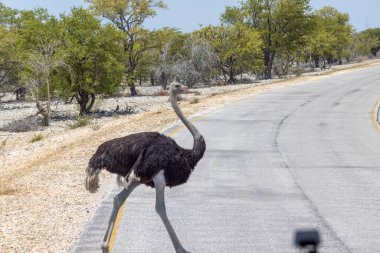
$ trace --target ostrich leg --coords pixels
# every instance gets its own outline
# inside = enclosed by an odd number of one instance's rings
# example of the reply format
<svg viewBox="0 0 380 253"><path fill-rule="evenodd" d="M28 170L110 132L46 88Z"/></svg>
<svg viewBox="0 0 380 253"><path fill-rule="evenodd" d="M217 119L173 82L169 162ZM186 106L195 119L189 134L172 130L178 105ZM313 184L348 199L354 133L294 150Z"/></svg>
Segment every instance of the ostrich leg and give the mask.
<svg viewBox="0 0 380 253"><path fill-rule="evenodd" d="M112 213L110 218L108 227L105 235L103 241L101 248L103 253L108 253L109 251L109 245L110 239L114 226L116 218L120 208L131 193L140 183L136 181L131 181L129 185L124 188L120 193L115 196L114 201Z"/></svg>
<svg viewBox="0 0 380 253"><path fill-rule="evenodd" d="M155 188L156 190L156 204L155 209L157 213L161 218L166 228L175 249L177 253L191 253L184 249L179 240L168 218L166 213L165 200L164 196L165 196L164 192L166 184L165 182L164 171L160 171L153 179Z"/></svg>

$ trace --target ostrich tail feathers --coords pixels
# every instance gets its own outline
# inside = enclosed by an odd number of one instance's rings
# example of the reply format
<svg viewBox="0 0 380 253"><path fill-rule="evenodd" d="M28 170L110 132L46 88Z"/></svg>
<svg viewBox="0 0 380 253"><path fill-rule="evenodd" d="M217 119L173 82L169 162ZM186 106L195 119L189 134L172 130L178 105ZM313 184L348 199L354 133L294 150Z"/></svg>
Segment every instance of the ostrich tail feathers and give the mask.
<svg viewBox="0 0 380 253"><path fill-rule="evenodd" d="M87 168L86 171L86 175L85 188L91 193L96 193L99 188L99 172L101 171L96 171L91 168Z"/></svg>

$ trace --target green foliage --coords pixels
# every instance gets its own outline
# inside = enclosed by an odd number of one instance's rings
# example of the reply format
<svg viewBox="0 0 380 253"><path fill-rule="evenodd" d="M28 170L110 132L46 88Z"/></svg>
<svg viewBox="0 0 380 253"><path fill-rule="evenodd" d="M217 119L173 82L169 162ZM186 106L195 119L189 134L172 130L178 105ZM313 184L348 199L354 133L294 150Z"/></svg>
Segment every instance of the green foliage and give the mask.
<svg viewBox="0 0 380 253"><path fill-rule="evenodd" d="M161 85L165 90L168 83L173 78L172 71L175 64L184 59L189 59L189 52L187 51L185 46L186 42L190 37L190 35L181 33L176 29L168 28L164 28L154 32L155 36L155 40L160 43L159 48L155 49L157 53L153 66L152 71L152 84L156 84Z"/></svg>
<svg viewBox="0 0 380 253"><path fill-rule="evenodd" d="M357 34L354 38L353 47L354 52L356 55L354 56L364 56L369 57L376 56L378 51L380 47L380 42L376 37L372 37L371 35L362 32L362 33Z"/></svg>
<svg viewBox="0 0 380 253"><path fill-rule="evenodd" d="M8 136L7 138L2 140L0 144L0 154L2 154L4 152L5 148L6 145L9 138Z"/></svg>
<svg viewBox="0 0 380 253"><path fill-rule="evenodd" d="M192 98L189 103L191 104L195 104L200 102L200 99L198 98Z"/></svg>
<svg viewBox="0 0 380 253"><path fill-rule="evenodd" d="M167 83L175 78L191 86L197 83L209 83L223 75L226 82L233 83L239 74L252 73L272 78L272 68L275 74L282 76L292 71L297 75L303 73L306 61L312 67L327 67L336 62L342 63L343 59L359 55L376 56L380 48L380 28L368 29L354 36L348 15L328 6L316 11L312 12L308 0L242 0L238 6L226 8L221 17L222 25L204 27L192 33L182 33L174 28L167 28L150 31L143 27L145 20L156 15L156 9L167 8L162 0L85 0L89 5L89 10L74 7L69 14L62 15L58 18L51 15L44 9L24 10L20 11L9 8L0 3L0 86L0 91L10 90L20 84L26 85L35 99L39 111L47 122L50 109L50 96L57 96L65 99L74 97L79 105L81 115L87 114L91 109L97 95L111 95L128 85L131 87L131 95L136 95L135 83L148 81L166 88ZM97 16L106 19L105 24Z"/></svg>
<svg viewBox="0 0 380 253"><path fill-rule="evenodd" d="M82 117L78 117L76 121L72 123L68 124L68 126L70 129L74 129L87 126L88 125L92 122L92 118L88 116L80 116Z"/></svg>
<svg viewBox="0 0 380 253"><path fill-rule="evenodd" d="M86 0L90 5L92 10L106 18L116 24L121 24L120 29L128 29L128 22L130 22L129 24L137 25L138 26L142 24L146 18L151 17L156 15L155 8L165 8L166 6L162 0L97 0ZM131 20L127 20L128 17Z"/></svg>
<svg viewBox="0 0 380 253"><path fill-rule="evenodd" d="M272 74L272 67L274 59L277 53L281 51L293 51L305 44L304 36L309 33L311 24L309 13L310 9L309 0L246 0L241 2L240 12L235 9L231 10L227 10L222 20L227 23L234 23L242 19L246 25L259 31L263 42L262 47L263 52L266 78L271 78Z"/></svg>
<svg viewBox="0 0 380 253"><path fill-rule="evenodd" d="M19 16L15 21L17 31L19 35L18 45L19 51L18 58L22 65L22 69L19 74L20 79L24 86L28 87L32 94L37 106L38 113L43 115L45 127L49 125L50 105L52 75L54 70L63 65L61 58L57 53L58 48L61 43L57 28L59 21L54 17L49 15L46 10L38 8L32 11L21 11ZM42 106L41 99L47 100L46 106Z"/></svg>
<svg viewBox="0 0 380 253"><path fill-rule="evenodd" d="M1 2L0 3L0 26L4 26L9 27L15 24L15 21L18 14L18 11L14 9L7 7Z"/></svg>
<svg viewBox="0 0 380 253"><path fill-rule="evenodd" d="M17 52L18 54L17 45L18 35L13 26L15 21L18 14L18 11L14 9L6 7L3 3L0 2L0 67L2 71L0 71L0 91L11 91L18 86L19 82L18 77L18 73L21 68L19 63L17 59Z"/></svg>
<svg viewBox="0 0 380 253"><path fill-rule="evenodd" d="M41 134L35 134L31 140L29 141L32 143L40 141L44 139L44 136Z"/></svg>
<svg viewBox="0 0 380 253"><path fill-rule="evenodd" d="M141 67L138 71L139 64L141 63L144 52L150 49L158 47L157 43L153 40L151 40L150 33L146 30L142 28L142 25L147 18L155 16L157 8L165 8L166 6L162 0L93 0L86 0L90 4L90 8L97 14L112 22L116 28L123 32L124 35L123 46L126 62L125 61L126 71L126 82L131 88L131 96L136 95L135 84L138 75L137 71L143 72Z"/></svg>
<svg viewBox="0 0 380 253"><path fill-rule="evenodd" d="M218 57L218 63L223 74L228 76L228 82L232 83L236 81L235 76L243 72L256 72L262 68L262 58L261 51L262 41L258 32L254 29L250 29L245 25L239 23L233 25L209 26L204 28L199 31L199 36L208 40L209 40L214 50Z"/></svg>
<svg viewBox="0 0 380 253"><path fill-rule="evenodd" d="M377 56L378 53L380 49L380 28L371 28L364 31L363 31L355 36L355 42L354 44L356 48L358 54L368 56Z"/></svg>
<svg viewBox="0 0 380 253"><path fill-rule="evenodd" d="M327 6L315 12L316 28L315 35L324 34L323 36L327 39L326 41L326 45L323 49L329 53L329 58L330 64L334 58L338 60L340 65L342 63L342 59L350 56L350 47L352 43L352 27L349 23L349 15L345 13L341 13L332 7ZM313 37L310 39L313 40Z"/></svg>
<svg viewBox="0 0 380 253"><path fill-rule="evenodd" d="M123 59L123 52L121 46L123 39L122 34L110 25L101 25L100 20L91 15L87 10L80 8L74 8L68 16L62 16L61 27L63 44L61 48L61 53L67 68L60 71L56 81L59 94L64 97L76 96L75 97L80 106L80 115L85 114L90 111L94 102L96 94L112 94L119 89L122 84L125 70Z"/></svg>
<svg viewBox="0 0 380 253"><path fill-rule="evenodd" d="M18 85L18 74L20 67L18 63L16 55L17 55L17 50L16 46L17 40L17 35L15 32L8 29L4 26L0 26L0 69L3 71L0 71L0 91L4 92L5 91L11 91L12 87Z"/></svg>

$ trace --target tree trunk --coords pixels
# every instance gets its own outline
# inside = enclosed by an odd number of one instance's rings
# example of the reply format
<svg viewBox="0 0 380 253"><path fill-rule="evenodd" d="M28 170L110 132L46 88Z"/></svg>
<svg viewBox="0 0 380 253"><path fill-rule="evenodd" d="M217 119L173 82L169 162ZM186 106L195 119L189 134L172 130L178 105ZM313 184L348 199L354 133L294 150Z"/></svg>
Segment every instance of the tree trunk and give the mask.
<svg viewBox="0 0 380 253"><path fill-rule="evenodd" d="M314 59L315 68L319 68L320 66L320 62L319 57L314 57L316 56L313 57Z"/></svg>
<svg viewBox="0 0 380 253"><path fill-rule="evenodd" d="M138 95L136 89L135 85L133 84L131 84L129 85L130 89L131 96L137 96Z"/></svg>
<svg viewBox="0 0 380 253"><path fill-rule="evenodd" d="M229 67L222 66L222 68L221 66L222 72L226 82L230 84L236 82L236 80L234 76L235 76L233 68L229 68Z"/></svg>
<svg viewBox="0 0 380 253"><path fill-rule="evenodd" d="M78 103L80 107L80 116L82 116L88 114L91 110L94 104L95 100L95 94L93 93L88 93L87 91L81 90L80 92L79 90L75 96Z"/></svg>
<svg viewBox="0 0 380 253"><path fill-rule="evenodd" d="M46 109L43 107L37 97L36 100L36 106L38 110L37 114L35 115L41 114L43 117L43 125L45 126L49 126L49 109ZM50 107L48 104L48 108Z"/></svg>
<svg viewBox="0 0 380 253"><path fill-rule="evenodd" d="M48 114L43 114L43 125L45 126L49 126L49 119Z"/></svg>
<svg viewBox="0 0 380 253"><path fill-rule="evenodd" d="M272 79L272 71L273 61L275 54L268 49L265 49L264 51L264 55L265 75L265 79Z"/></svg>
<svg viewBox="0 0 380 253"><path fill-rule="evenodd" d="M155 75L154 71L151 71L150 74L150 82L153 87L155 84Z"/></svg>
<svg viewBox="0 0 380 253"><path fill-rule="evenodd" d="M163 89L165 90L167 88L168 80L167 76L165 72L161 72L160 78L160 82Z"/></svg>
<svg viewBox="0 0 380 253"><path fill-rule="evenodd" d="M48 74L47 81L47 93L48 99L47 104L46 117L44 114L44 122L47 122L46 123L46 125L45 124L43 125L48 126L49 124L49 120L51 108L51 104L50 87L49 76Z"/></svg>

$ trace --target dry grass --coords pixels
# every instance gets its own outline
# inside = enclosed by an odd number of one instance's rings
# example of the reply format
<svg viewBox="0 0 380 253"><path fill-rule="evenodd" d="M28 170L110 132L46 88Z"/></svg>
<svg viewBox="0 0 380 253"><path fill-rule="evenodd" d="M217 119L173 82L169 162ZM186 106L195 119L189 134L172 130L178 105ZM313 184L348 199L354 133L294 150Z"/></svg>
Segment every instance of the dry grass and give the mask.
<svg viewBox="0 0 380 253"><path fill-rule="evenodd" d="M195 104L199 103L200 99L195 97L196 98L192 98L189 102L191 104Z"/></svg>
<svg viewBox="0 0 380 253"><path fill-rule="evenodd" d="M5 138L5 139L1 141L0 146L0 155L4 152L5 148L6 145L9 138Z"/></svg>
<svg viewBox="0 0 380 253"><path fill-rule="evenodd" d="M30 141L31 143L43 140L44 138L45 137L41 134L35 134L31 140Z"/></svg>
<svg viewBox="0 0 380 253"><path fill-rule="evenodd" d="M69 248L78 236L86 222L107 190L108 186L113 179L109 174L101 174L101 187L97 193L90 194L84 190L84 170L90 157L95 151L99 144L110 139L141 131L160 131L179 120L171 109L162 109L158 111L142 113L103 121L94 131L92 126L88 125L83 127L50 133L48 137L34 143L25 142L25 139L31 139L34 133L19 133L11 136L5 142L7 148L0 157L1 170L0 171L0 252L68 252ZM211 109L216 106L221 106L253 95L323 77L319 76L308 76L261 86L248 88L224 94L215 95L201 100L197 103L182 102L181 106L185 114L189 115Z"/></svg>
<svg viewBox="0 0 380 253"><path fill-rule="evenodd" d="M92 118L87 116L83 116L85 117L78 117L77 120L72 123L68 124L68 126L70 129L74 129L87 126L88 125L92 122Z"/></svg>

